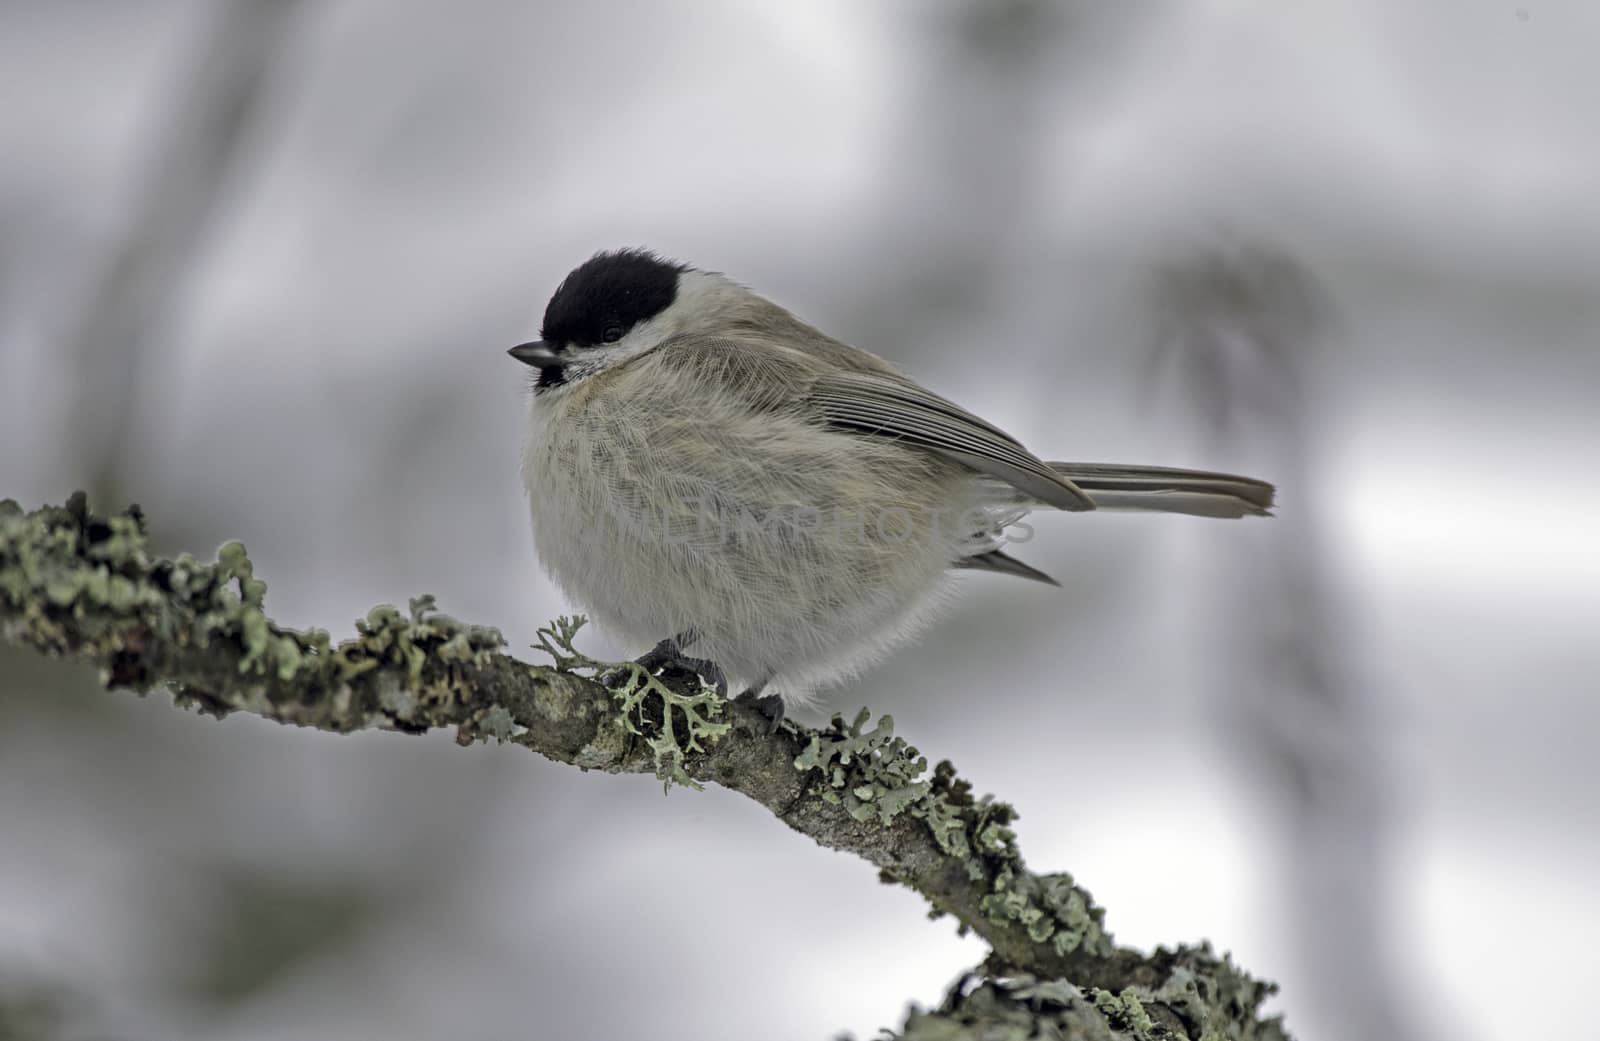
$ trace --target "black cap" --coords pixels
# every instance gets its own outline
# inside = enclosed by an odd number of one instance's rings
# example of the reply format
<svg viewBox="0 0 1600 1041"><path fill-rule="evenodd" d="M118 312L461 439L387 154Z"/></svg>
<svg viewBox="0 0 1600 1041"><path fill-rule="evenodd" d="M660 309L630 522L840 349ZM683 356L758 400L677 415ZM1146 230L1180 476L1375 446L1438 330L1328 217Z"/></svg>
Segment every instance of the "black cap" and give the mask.
<svg viewBox="0 0 1600 1041"><path fill-rule="evenodd" d="M543 342L560 347L585 347L612 341L665 310L675 300L679 275L690 268L644 249L624 249L599 253L572 271L557 288L546 308L541 333Z"/></svg>

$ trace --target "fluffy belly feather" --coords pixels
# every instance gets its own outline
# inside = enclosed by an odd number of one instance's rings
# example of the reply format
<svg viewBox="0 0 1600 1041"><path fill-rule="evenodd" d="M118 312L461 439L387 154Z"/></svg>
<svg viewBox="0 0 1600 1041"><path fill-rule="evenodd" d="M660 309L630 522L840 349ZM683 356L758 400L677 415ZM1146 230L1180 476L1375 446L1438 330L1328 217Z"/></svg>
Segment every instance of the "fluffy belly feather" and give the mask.
<svg viewBox="0 0 1600 1041"><path fill-rule="evenodd" d="M555 402L535 401L523 463L539 559L555 581L602 626L642 650L660 639L691 631L699 635L689 651L717 662L736 684L766 687L792 701L804 700L812 688L847 676L915 633L941 601L951 563L970 549L969 511L978 510L971 481L959 468L900 446L820 433L798 419L740 414L723 416L598 412L585 406L586 395L570 394Z"/></svg>

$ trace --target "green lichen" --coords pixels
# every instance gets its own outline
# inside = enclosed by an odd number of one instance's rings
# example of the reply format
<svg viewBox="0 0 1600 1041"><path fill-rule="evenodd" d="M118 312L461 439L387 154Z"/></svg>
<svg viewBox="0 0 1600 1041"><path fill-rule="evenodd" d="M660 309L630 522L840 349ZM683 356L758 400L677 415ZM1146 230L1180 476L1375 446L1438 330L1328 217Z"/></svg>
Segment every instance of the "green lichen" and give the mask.
<svg viewBox="0 0 1600 1041"><path fill-rule="evenodd" d="M103 683L146 689L151 683L148 654L192 652L222 645L237 646L237 673L264 682L240 685L228 702L179 685L177 699L220 712L244 706L292 720L294 704L320 691L348 701L347 683L385 665L397 667L379 688L380 708L404 723L420 706L441 703L459 694L454 666L486 665L505 642L496 630L462 623L437 612L431 596L413 600L408 615L390 607L376 608L358 627L359 638L334 646L324 630L297 631L274 625L263 610L267 584L256 577L245 546L235 540L222 544L212 564L183 553L171 561L149 555L142 513L135 507L106 519L90 513L81 491L64 505L24 513L11 501L0 504L0 621L7 637L50 653L113 662L102 670ZM423 669L432 658L446 668Z"/></svg>
<svg viewBox="0 0 1600 1041"><path fill-rule="evenodd" d="M1278 1016L1259 1018L1259 1006L1272 988L1244 977L1226 958L1216 959L1207 946L1158 951L1145 962L1148 971L1165 970L1165 979L1159 986L1131 985L1115 991L1101 988L1082 989L1065 980L1040 978L1024 973L997 977L973 971L954 982L940 1006L929 1010L911 1008L902 1032L883 1031L879 1041L966 1041L971 1038L1017 1041L1064 1037L1144 1041L1290 1041Z"/></svg>
<svg viewBox="0 0 1600 1041"><path fill-rule="evenodd" d="M883 716L871 730L864 729L871 715L864 707L848 726L839 715L833 717L830 731L816 732L794 764L797 769L821 771L825 786L820 793L823 800L843 807L854 820L863 821L875 816L885 825L907 810L919 816L930 790L930 782L922 778L928 763L917 750L895 735L892 716ZM953 834L950 829L942 829L945 835Z"/></svg>
<svg viewBox="0 0 1600 1041"><path fill-rule="evenodd" d="M1110 955L1114 948L1111 936L1103 927L1103 910L1094 904L1091 896L1065 872L1037 875L1026 869L1011 826L1017 814L1009 805L986 799L974 804L974 856L968 860L968 872L976 880L988 879L989 891L980 901L980 910L992 921L1001 924L1014 923L1021 926L1035 944L1048 944L1057 954L1064 956L1080 950L1101 957Z"/></svg>
<svg viewBox="0 0 1600 1041"><path fill-rule="evenodd" d="M1158 988L1135 988L1146 1003L1157 1002L1172 1009L1195 1028L1190 1031L1204 1041L1282 1041L1288 1036L1278 1015L1257 1019L1257 1009L1278 990L1275 983L1255 979L1236 966L1229 955L1216 956L1208 943L1203 942L1193 947L1182 948L1174 954L1175 962Z"/></svg>
<svg viewBox="0 0 1600 1041"><path fill-rule="evenodd" d="M576 634L587 621L585 617L561 617L549 626L538 629L539 647L553 658L559 671L588 670L610 688L618 708L616 726L628 735L642 739L652 755L655 773L667 792L674 783L699 790L704 787L690 776L684 766L687 756L704 752L731 729L731 724L720 720L726 700L714 686L703 679L694 691L681 691L666 683L655 672L635 662L600 662L584 655L573 647Z"/></svg>
<svg viewBox="0 0 1600 1041"><path fill-rule="evenodd" d="M485 735L501 743L514 739L527 729L516 722L510 712L500 705L493 705L483 713L482 717L478 722L478 728Z"/></svg>
<svg viewBox="0 0 1600 1041"><path fill-rule="evenodd" d="M842 806L856 821L877 817L885 826L903 814L925 822L941 853L961 861L969 879L989 886L979 905L983 913L996 923L1020 925L1034 943L1048 944L1062 956L1081 949L1097 954L1110 954L1112 941L1102 927L1103 913L1067 874L1036 876L1026 870L1010 825L1017 818L1013 807L986 796L976 799L948 762L941 762L927 778L927 761L915 748L893 734L893 718L885 716L869 729L870 712L863 708L849 725L837 714L827 730L816 732L794 763L798 770L822 774L821 799Z"/></svg>
<svg viewBox="0 0 1600 1041"><path fill-rule="evenodd" d="M1112 1026L1130 1034L1138 1041L1156 1041L1156 1026L1137 995L1134 988L1124 988L1118 995L1101 989L1094 990L1094 1003L1097 1010L1104 1015Z"/></svg>
<svg viewBox="0 0 1600 1041"><path fill-rule="evenodd" d="M1088 997L1078 987L1061 979L1040 979L1024 974L996 978L971 972L956 981L939 1007L927 1011L914 1007L909 1012L902 1032L882 1031L879 1041L967 1041L976 1037L991 1041L1036 1041L1041 1038L1132 1039L1139 1041L1187 1041L1184 1035L1165 1032L1143 1015L1144 1033L1140 1033L1126 1016L1126 1006L1114 995Z"/></svg>
<svg viewBox="0 0 1600 1041"><path fill-rule="evenodd" d="M466 624L437 611L434 596L425 595L409 601L409 613L404 615L391 605L381 605L372 609L365 619L356 621L358 637L354 644L371 660L402 666L411 687L420 684L424 668L432 657L454 663L486 665L505 642L497 629Z"/></svg>
<svg viewBox="0 0 1600 1041"><path fill-rule="evenodd" d="M1002 865L994 874L991 892L980 901L980 909L992 919L1000 922L1013 921L1023 926L1034 943L1048 943L1058 954L1067 955L1082 947L1102 956L1111 952L1111 939L1101 926L1103 911L1093 904L1088 893L1075 885L1071 876L1065 872L1042 875L1031 874L1021 867L1020 857L1015 854L1014 838L1007 829L1008 843L1001 857Z"/></svg>
<svg viewBox="0 0 1600 1041"><path fill-rule="evenodd" d="M123 612L161 602L159 592L143 588L124 571L128 560L142 561L143 521L137 507L108 520L89 518L82 493L73 497L66 508L52 508L25 514L12 499L0 504L0 597L19 608L25 606L31 593L38 592L48 609L70 610L77 606L104 605ZM35 609L31 622L42 623L45 612ZM78 561L77 566L62 566L64 560Z"/></svg>

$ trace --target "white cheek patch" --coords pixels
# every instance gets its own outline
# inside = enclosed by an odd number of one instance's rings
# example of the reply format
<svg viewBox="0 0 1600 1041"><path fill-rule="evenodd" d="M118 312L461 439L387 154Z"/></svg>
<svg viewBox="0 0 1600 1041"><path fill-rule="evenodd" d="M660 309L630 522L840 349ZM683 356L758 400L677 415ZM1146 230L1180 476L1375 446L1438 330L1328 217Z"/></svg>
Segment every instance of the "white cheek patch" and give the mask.
<svg viewBox="0 0 1600 1041"><path fill-rule="evenodd" d="M658 345L664 337L647 328L652 323L643 323L616 343L573 348L562 355L562 382L542 389L541 393L560 393L563 389L640 355Z"/></svg>
<svg viewBox="0 0 1600 1041"><path fill-rule="evenodd" d="M574 352L563 367L564 383L569 385L600 372L609 367L609 362L600 349L581 348Z"/></svg>

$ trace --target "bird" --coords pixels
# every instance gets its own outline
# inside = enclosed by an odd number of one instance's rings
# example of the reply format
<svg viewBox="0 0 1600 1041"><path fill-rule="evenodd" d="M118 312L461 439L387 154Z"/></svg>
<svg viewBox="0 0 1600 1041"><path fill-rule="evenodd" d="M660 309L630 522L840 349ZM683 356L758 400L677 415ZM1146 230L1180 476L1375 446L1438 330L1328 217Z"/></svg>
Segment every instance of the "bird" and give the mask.
<svg viewBox="0 0 1600 1041"><path fill-rule="evenodd" d="M1271 514L1275 488L1252 477L1180 468L1045 461L1001 428L924 387L883 358L824 334L788 310L719 272L699 269L641 247L598 252L563 278L545 307L538 340L511 347L509 355L534 369L521 464L538 560L553 581L611 635L649 650L637 660L650 669L692 672L726 696L731 684L776 727L787 709L811 704L821 689L847 680L921 633L954 593L956 573L976 570L1059 586L1052 577L1004 551L1032 511L1138 510L1227 518Z"/></svg>

